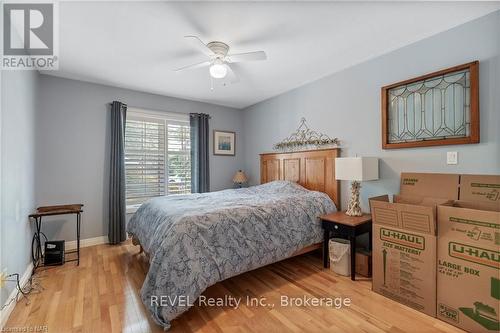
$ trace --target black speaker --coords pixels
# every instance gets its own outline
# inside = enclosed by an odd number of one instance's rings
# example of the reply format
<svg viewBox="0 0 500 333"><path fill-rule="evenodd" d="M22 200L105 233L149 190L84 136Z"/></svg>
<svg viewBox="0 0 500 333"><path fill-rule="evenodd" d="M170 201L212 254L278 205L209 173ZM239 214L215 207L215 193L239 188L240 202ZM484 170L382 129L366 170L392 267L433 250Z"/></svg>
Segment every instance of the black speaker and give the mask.
<svg viewBox="0 0 500 333"><path fill-rule="evenodd" d="M45 249L44 254L44 265L60 265L64 264L65 258L65 243L64 239L59 241L46 241L44 248Z"/></svg>

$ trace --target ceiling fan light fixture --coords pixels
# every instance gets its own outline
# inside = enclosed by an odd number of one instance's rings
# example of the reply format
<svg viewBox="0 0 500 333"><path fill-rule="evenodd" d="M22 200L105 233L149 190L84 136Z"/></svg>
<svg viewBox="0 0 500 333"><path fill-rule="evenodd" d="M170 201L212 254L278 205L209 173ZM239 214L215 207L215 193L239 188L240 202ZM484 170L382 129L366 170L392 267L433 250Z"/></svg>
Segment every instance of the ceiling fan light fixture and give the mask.
<svg viewBox="0 0 500 333"><path fill-rule="evenodd" d="M217 60L210 66L209 70L210 74L213 78L219 79L224 78L227 74L227 69L225 65L219 60Z"/></svg>
<svg viewBox="0 0 500 333"><path fill-rule="evenodd" d="M229 53L229 45L220 41L213 41L206 44L198 37L190 35L184 37L188 40L197 48L209 58L205 61L182 67L175 70L177 72L209 67L210 82L213 90L213 79L219 79L228 78L231 80L222 80L222 85L225 86L231 83L235 83L239 82L238 76L235 73L231 67L233 63L238 63L251 61L266 60L267 58L265 51L256 51L241 53Z"/></svg>

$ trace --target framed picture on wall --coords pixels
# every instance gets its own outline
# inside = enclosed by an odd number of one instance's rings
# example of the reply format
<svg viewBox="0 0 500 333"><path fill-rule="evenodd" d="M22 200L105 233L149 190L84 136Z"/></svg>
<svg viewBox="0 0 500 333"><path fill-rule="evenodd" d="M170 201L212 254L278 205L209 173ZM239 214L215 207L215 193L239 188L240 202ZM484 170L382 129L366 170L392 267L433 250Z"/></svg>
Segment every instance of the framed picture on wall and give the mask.
<svg viewBox="0 0 500 333"><path fill-rule="evenodd" d="M213 141L214 148L213 149L214 155L231 156L235 156L235 132L227 131L214 130L214 134Z"/></svg>

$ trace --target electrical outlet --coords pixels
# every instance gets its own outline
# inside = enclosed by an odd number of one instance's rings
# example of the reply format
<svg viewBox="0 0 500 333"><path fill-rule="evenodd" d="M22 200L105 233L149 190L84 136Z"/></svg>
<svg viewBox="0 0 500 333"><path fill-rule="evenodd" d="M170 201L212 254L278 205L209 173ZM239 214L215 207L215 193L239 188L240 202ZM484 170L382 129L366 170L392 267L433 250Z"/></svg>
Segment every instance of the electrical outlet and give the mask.
<svg viewBox="0 0 500 333"><path fill-rule="evenodd" d="M447 152L447 164L450 165L457 165L458 163L458 152Z"/></svg>

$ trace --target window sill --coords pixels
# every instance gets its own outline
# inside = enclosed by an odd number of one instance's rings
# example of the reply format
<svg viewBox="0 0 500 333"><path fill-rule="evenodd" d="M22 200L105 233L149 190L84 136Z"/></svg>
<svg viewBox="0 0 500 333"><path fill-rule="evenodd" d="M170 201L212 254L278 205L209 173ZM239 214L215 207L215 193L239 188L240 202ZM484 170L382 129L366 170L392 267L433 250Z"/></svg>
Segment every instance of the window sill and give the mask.
<svg viewBox="0 0 500 333"><path fill-rule="evenodd" d="M137 205L127 205L126 208L126 214L131 214L135 213L140 206L142 205L138 204L135 204Z"/></svg>

